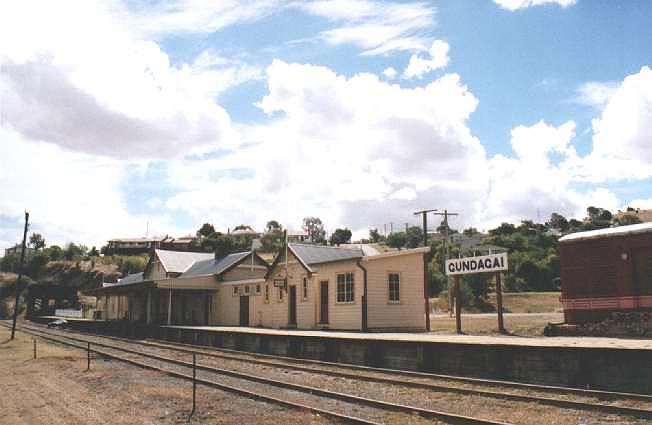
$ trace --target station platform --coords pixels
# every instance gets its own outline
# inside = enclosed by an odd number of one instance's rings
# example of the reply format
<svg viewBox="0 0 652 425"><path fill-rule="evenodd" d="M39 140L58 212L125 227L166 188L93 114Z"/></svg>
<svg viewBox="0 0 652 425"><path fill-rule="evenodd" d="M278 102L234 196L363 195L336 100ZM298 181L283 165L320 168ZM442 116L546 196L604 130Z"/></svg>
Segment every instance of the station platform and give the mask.
<svg viewBox="0 0 652 425"><path fill-rule="evenodd" d="M449 335L426 333L370 333L314 330L284 330L247 327L201 326L150 326L122 321L104 321L66 318L72 328L103 334L142 338L150 338L179 343L207 346L256 353L411 371L418 371L446 375L462 376L612 391L652 394L652 340L587 337L527 337L505 336ZM50 320L56 317L41 318Z"/></svg>

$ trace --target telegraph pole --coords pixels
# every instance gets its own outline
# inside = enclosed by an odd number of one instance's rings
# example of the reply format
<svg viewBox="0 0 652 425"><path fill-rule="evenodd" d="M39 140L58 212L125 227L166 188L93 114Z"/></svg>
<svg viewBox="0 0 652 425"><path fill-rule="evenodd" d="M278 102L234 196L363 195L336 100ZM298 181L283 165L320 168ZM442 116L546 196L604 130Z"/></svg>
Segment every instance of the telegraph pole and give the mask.
<svg viewBox="0 0 652 425"><path fill-rule="evenodd" d="M424 252L423 256L424 264L424 304L426 323L426 331L431 331L430 320L430 305L428 293L428 278L426 258L426 254ZM414 215L422 214L423 228L423 243L424 247L428 246L427 227L427 213L437 211L437 209L430 209L428 210L423 210L415 212L414 211ZM406 224L406 232L407 230L407 222Z"/></svg>
<svg viewBox="0 0 652 425"><path fill-rule="evenodd" d="M14 307L12 328L11 337L12 341L14 339L17 317L18 313L20 293L21 291L20 286L22 278L26 246L26 237L28 228L29 214L26 210L25 212L25 216L24 233L22 243L20 263L19 269L19 273L16 281L15 296L15 302Z"/></svg>
<svg viewBox="0 0 652 425"><path fill-rule="evenodd" d="M414 211L414 215L417 215L422 214L423 230L423 241L424 247L428 245L427 226L427 213L432 212L439 211L436 209L430 209L426 210L423 210L415 212Z"/></svg>
<svg viewBox="0 0 652 425"><path fill-rule="evenodd" d="M444 257L442 263L442 269L445 276L447 276L446 274L445 265L449 255L448 246L449 235L448 216L456 216L460 214L454 213L449 212L445 209L443 213L434 213L435 215L439 215L444 217L443 223L445 227L444 250ZM446 278L448 290L449 311L449 315L452 315L452 291L451 293L448 277ZM458 300L456 296L456 306L458 302ZM456 287L460 287L457 284Z"/></svg>

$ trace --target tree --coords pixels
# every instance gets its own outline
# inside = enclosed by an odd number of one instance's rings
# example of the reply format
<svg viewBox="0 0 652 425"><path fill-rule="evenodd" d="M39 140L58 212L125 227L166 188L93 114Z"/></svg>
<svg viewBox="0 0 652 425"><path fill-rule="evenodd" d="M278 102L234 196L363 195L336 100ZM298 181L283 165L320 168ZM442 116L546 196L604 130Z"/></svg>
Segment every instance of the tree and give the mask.
<svg viewBox="0 0 652 425"><path fill-rule="evenodd" d="M547 224L550 228L558 230L562 232L566 232L569 228L569 223L567 219L563 215L553 212Z"/></svg>
<svg viewBox="0 0 652 425"><path fill-rule="evenodd" d="M94 245L91 250L88 252L88 256L91 257L97 257L99 256L99 252Z"/></svg>
<svg viewBox="0 0 652 425"><path fill-rule="evenodd" d="M415 226L410 226L405 233L406 238L405 247L408 248L415 248L419 246L423 241L423 231L421 227Z"/></svg>
<svg viewBox="0 0 652 425"><path fill-rule="evenodd" d="M234 227L233 230L235 231L240 230L253 231L253 229L252 227L248 225L241 224L239 225Z"/></svg>
<svg viewBox="0 0 652 425"><path fill-rule="evenodd" d="M386 241L389 246L393 248L398 248L398 249L402 248L406 245L407 241L407 237L405 233L403 232L395 232L386 237Z"/></svg>
<svg viewBox="0 0 652 425"><path fill-rule="evenodd" d="M84 256L85 252L84 247L71 242L66 247L64 251L64 259L70 261L77 260Z"/></svg>
<svg viewBox="0 0 652 425"><path fill-rule="evenodd" d="M207 237L215 233L215 229L213 225L209 223L204 223L197 232L197 234L198 238Z"/></svg>
<svg viewBox="0 0 652 425"><path fill-rule="evenodd" d="M369 232L369 238L372 244L373 243L377 243L382 241L385 239L383 235L381 235L377 229L370 229Z"/></svg>
<svg viewBox="0 0 652 425"><path fill-rule="evenodd" d="M58 261L63 259L64 255L62 248L57 245L51 245L50 247L46 248L44 252L48 255L50 261Z"/></svg>
<svg viewBox="0 0 652 425"><path fill-rule="evenodd" d="M466 236L473 236L480 233L478 231L475 227L470 227L465 229L464 229L462 233Z"/></svg>
<svg viewBox="0 0 652 425"><path fill-rule="evenodd" d="M308 233L309 237L313 243L320 244L325 244L325 232L323 224L321 220L317 217L307 217L303 219L303 230Z"/></svg>
<svg viewBox="0 0 652 425"><path fill-rule="evenodd" d="M33 247L33 248L37 250L45 248L46 244L44 239L40 233L32 233L32 234L29 239L29 245Z"/></svg>
<svg viewBox="0 0 652 425"><path fill-rule="evenodd" d="M283 232L278 230L272 230L265 233L260 240L262 245L262 252L275 252L279 250L283 245Z"/></svg>
<svg viewBox="0 0 652 425"><path fill-rule="evenodd" d="M278 221L274 220L271 220L267 222L266 227L266 232L270 233L268 232L282 231L282 227Z"/></svg>
<svg viewBox="0 0 652 425"><path fill-rule="evenodd" d="M330 240L330 245L338 245L348 243L350 242L352 236L352 232L347 228L342 229L338 228L332 233Z"/></svg>

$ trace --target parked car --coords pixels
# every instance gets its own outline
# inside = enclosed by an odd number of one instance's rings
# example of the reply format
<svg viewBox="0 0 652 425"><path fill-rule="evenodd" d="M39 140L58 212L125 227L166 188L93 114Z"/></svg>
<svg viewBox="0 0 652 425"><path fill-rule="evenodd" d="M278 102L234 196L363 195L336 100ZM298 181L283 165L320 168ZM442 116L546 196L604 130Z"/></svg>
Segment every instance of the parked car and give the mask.
<svg viewBox="0 0 652 425"><path fill-rule="evenodd" d="M68 322L64 319L58 319L48 323L48 328L65 328L68 326Z"/></svg>

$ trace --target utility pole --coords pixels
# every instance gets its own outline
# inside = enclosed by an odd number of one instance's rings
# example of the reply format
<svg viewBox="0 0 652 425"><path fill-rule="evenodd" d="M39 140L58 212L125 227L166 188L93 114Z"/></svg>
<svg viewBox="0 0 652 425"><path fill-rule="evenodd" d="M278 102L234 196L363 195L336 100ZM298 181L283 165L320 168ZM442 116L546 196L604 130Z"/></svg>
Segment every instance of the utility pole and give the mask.
<svg viewBox="0 0 652 425"><path fill-rule="evenodd" d="M15 296L15 302L14 307L12 328L11 337L12 341L14 338L19 305L19 300L21 291L20 286L22 278L26 246L26 237L28 229L29 213L25 210L25 216L24 233L22 243L21 256L20 260L19 273L16 281Z"/></svg>
<svg viewBox="0 0 652 425"><path fill-rule="evenodd" d="M430 323L430 305L428 293L428 275L427 270L428 266L426 262L426 252L423 255L424 268L423 266L424 286L424 303L426 332L430 332L431 328ZM430 209L428 210L423 210L415 212L414 211L414 215L422 214L423 234L423 243L424 247L428 246L427 225L427 213L437 211L437 209ZM407 230L407 222L406 224L406 232Z"/></svg>
<svg viewBox="0 0 652 425"><path fill-rule="evenodd" d="M427 226L427 213L432 212L439 211L436 209L430 209L428 210L423 210L415 212L414 211L414 215L418 215L420 214L422 215L423 227L423 241L424 247L428 245Z"/></svg>
<svg viewBox="0 0 652 425"><path fill-rule="evenodd" d="M439 215L444 217L443 223L445 227L444 250L444 257L442 263L442 270L445 276L447 276L446 274L445 265L449 255L448 246L449 235L448 216L456 216L460 214L456 213L450 213L445 209L443 213L434 213L435 215ZM452 315L452 291L451 293L448 277L446 277L449 306L449 315ZM456 298L456 306L458 302Z"/></svg>

